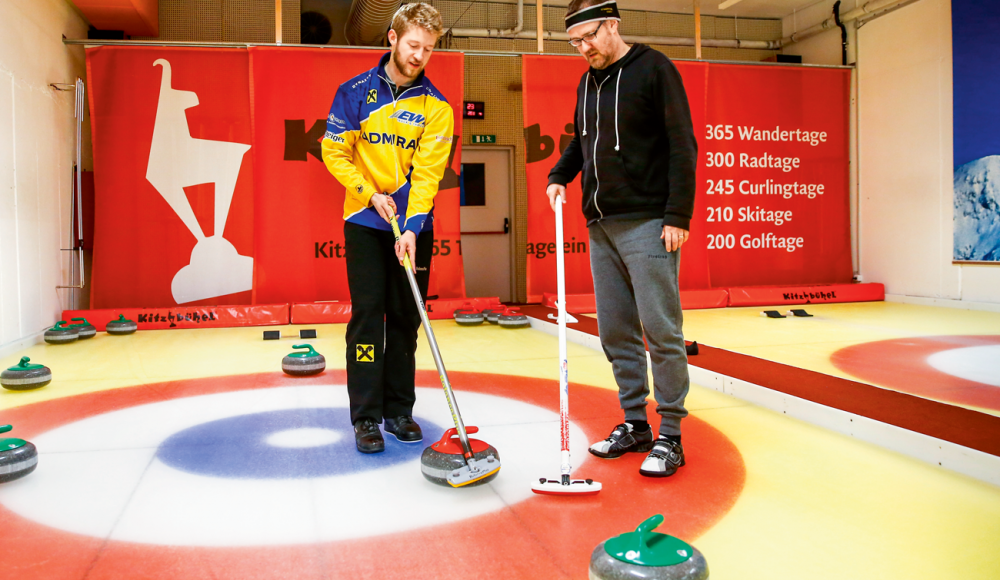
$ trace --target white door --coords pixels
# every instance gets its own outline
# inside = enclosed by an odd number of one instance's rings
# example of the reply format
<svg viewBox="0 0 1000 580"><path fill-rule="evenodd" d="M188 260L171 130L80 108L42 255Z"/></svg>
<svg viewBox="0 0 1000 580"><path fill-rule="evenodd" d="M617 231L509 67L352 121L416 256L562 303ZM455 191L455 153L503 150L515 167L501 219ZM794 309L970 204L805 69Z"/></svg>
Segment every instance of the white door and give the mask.
<svg viewBox="0 0 1000 580"><path fill-rule="evenodd" d="M511 287L511 247L510 222L513 179L512 148L500 146L476 146L462 145L462 173L461 242L467 297L499 297L501 301L510 301L514 294Z"/></svg>

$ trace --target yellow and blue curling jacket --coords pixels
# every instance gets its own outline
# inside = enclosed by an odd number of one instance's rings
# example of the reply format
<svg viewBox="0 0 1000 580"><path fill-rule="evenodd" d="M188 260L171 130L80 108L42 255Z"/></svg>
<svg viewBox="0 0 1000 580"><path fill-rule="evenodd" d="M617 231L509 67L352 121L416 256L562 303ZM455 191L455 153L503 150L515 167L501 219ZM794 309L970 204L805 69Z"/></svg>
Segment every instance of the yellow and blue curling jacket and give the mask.
<svg viewBox="0 0 1000 580"><path fill-rule="evenodd" d="M353 223L383 230L392 229L369 204L373 193L389 193L395 201L399 215L405 217L400 229L417 233L431 229L433 220L433 201L447 164L452 143L454 124L452 109L444 97L423 74L395 98L384 68L390 55L386 53L376 67L340 85L332 104L322 145L323 159L330 172L346 187L344 219Z"/></svg>

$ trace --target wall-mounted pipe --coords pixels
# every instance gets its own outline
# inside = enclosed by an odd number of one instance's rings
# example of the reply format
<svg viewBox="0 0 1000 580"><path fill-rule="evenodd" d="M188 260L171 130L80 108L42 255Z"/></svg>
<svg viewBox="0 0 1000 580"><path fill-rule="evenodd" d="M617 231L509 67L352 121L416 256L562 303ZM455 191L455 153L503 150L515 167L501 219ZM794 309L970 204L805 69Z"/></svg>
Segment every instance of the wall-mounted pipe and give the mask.
<svg viewBox="0 0 1000 580"><path fill-rule="evenodd" d="M880 11L893 8L897 5L909 2L913 0L871 0L840 16L841 23L848 23L867 15ZM830 29L837 26L836 18L832 16L831 17L815 25L783 38L779 42L782 47L790 45Z"/></svg>
<svg viewBox="0 0 1000 580"><path fill-rule="evenodd" d="M354 45L371 46L382 45L385 39L393 17L400 6L402 0L353 0L344 29L345 36L349 44Z"/></svg>

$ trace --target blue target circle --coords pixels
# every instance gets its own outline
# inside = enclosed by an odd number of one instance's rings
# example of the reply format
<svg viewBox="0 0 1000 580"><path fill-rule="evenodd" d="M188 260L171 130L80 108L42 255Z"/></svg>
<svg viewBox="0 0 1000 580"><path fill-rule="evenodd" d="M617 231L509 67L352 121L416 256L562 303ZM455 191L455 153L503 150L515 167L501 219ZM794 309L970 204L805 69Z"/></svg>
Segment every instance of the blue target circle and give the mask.
<svg viewBox="0 0 1000 580"><path fill-rule="evenodd" d="M193 474L239 479L297 479L350 474L379 468L419 458L425 446L441 437L445 429L425 419L414 417L423 430L424 443L400 443L391 435L385 434L386 444L384 453L364 454L357 451L348 408L298 408L235 416L200 424L175 433L161 443L156 456L164 463L176 469ZM293 441L298 434L298 443L282 444L290 433Z"/></svg>

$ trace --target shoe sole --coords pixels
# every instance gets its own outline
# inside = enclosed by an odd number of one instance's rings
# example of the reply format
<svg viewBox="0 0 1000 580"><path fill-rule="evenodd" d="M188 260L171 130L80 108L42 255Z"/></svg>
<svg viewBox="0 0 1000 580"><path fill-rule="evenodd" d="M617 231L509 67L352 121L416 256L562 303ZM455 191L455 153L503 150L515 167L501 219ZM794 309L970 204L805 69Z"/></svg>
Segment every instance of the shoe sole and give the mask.
<svg viewBox="0 0 1000 580"><path fill-rule="evenodd" d="M384 447L380 449L366 450L358 446L356 446L357 450L362 453L369 454L384 452Z"/></svg>
<svg viewBox="0 0 1000 580"><path fill-rule="evenodd" d="M605 459L613 459L621 457L627 453L634 452L640 453L649 452L653 446L653 441L648 444L638 445L633 448L626 449L620 453L612 454L594 451L594 450L588 447L588 451L595 456Z"/></svg>
<svg viewBox="0 0 1000 580"><path fill-rule="evenodd" d="M423 441L422 436L418 439L411 440L407 440L399 438L394 432L390 431L386 431L386 434L390 435L399 442L404 443L419 443Z"/></svg>

